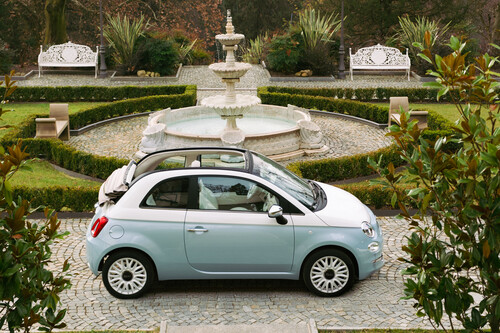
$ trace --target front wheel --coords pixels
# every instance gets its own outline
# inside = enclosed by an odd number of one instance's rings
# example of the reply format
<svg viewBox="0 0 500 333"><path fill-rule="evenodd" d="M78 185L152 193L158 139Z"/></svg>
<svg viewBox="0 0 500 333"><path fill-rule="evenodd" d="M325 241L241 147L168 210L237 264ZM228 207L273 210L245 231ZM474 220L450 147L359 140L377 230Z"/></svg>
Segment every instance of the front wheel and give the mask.
<svg viewBox="0 0 500 333"><path fill-rule="evenodd" d="M315 253L305 260L302 275L304 282L309 290L316 295L324 297L329 297L338 296L349 290L352 286L354 282L354 266L350 258L342 251L334 249L325 249Z"/></svg>
<svg viewBox="0 0 500 333"><path fill-rule="evenodd" d="M152 285L154 278L154 271L153 266L149 258L139 252L131 251L120 251L109 256L104 263L102 275L104 284L109 293L114 296L121 299L126 299L137 298L143 295Z"/></svg>

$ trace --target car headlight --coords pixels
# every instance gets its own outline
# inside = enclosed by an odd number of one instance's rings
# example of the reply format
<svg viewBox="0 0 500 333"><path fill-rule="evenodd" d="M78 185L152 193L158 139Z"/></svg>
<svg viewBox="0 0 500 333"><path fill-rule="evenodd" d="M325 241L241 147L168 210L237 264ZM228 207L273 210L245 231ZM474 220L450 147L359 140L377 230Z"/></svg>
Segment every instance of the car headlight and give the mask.
<svg viewBox="0 0 500 333"><path fill-rule="evenodd" d="M362 230L368 237L373 238L375 235L375 231L372 226L371 223L365 221L361 223L361 228Z"/></svg>

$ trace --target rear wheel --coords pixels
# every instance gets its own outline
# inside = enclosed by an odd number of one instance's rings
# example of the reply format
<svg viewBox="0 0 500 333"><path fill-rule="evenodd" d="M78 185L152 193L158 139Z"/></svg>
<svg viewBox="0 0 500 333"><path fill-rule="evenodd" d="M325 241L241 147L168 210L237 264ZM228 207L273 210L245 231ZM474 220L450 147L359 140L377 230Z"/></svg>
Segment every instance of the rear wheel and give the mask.
<svg viewBox="0 0 500 333"><path fill-rule="evenodd" d="M338 296L344 293L350 289L354 282L354 266L350 258L342 251L335 249L324 249L313 254L304 262L303 277L304 283L311 292L322 297L329 297Z"/></svg>
<svg viewBox="0 0 500 333"><path fill-rule="evenodd" d="M154 270L153 265L148 257L138 252L132 251L120 251L109 256L106 260L103 267L103 283L110 294L118 298L123 299L137 298L143 295L151 286L154 280Z"/></svg>

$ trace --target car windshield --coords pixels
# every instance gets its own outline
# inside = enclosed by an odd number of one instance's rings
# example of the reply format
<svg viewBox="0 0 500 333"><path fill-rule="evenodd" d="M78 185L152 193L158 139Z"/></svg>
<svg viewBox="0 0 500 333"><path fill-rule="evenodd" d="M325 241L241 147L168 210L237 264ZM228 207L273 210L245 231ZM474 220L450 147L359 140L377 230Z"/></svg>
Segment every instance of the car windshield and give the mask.
<svg viewBox="0 0 500 333"><path fill-rule="evenodd" d="M312 210L316 207L316 197L315 193L309 184L305 181L279 164L264 156L259 154L253 153L253 173L271 182L291 195L307 207Z"/></svg>

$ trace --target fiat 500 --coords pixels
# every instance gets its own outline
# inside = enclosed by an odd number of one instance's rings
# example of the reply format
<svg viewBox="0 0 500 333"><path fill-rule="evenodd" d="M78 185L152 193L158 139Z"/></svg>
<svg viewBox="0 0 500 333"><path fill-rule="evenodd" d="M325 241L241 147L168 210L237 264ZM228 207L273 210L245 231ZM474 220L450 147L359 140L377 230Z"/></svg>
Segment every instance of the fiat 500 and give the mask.
<svg viewBox="0 0 500 333"><path fill-rule="evenodd" d="M118 298L135 298L144 294L156 281L167 280L201 279L302 279L309 290L318 296L337 296L349 290L355 280L365 279L384 265L382 232L373 213L354 196L333 186L300 178L272 160L255 152L233 148L190 148L155 152L114 171L101 187L96 211L86 233L86 249L88 264L95 276L102 272L103 283L110 294Z"/></svg>

